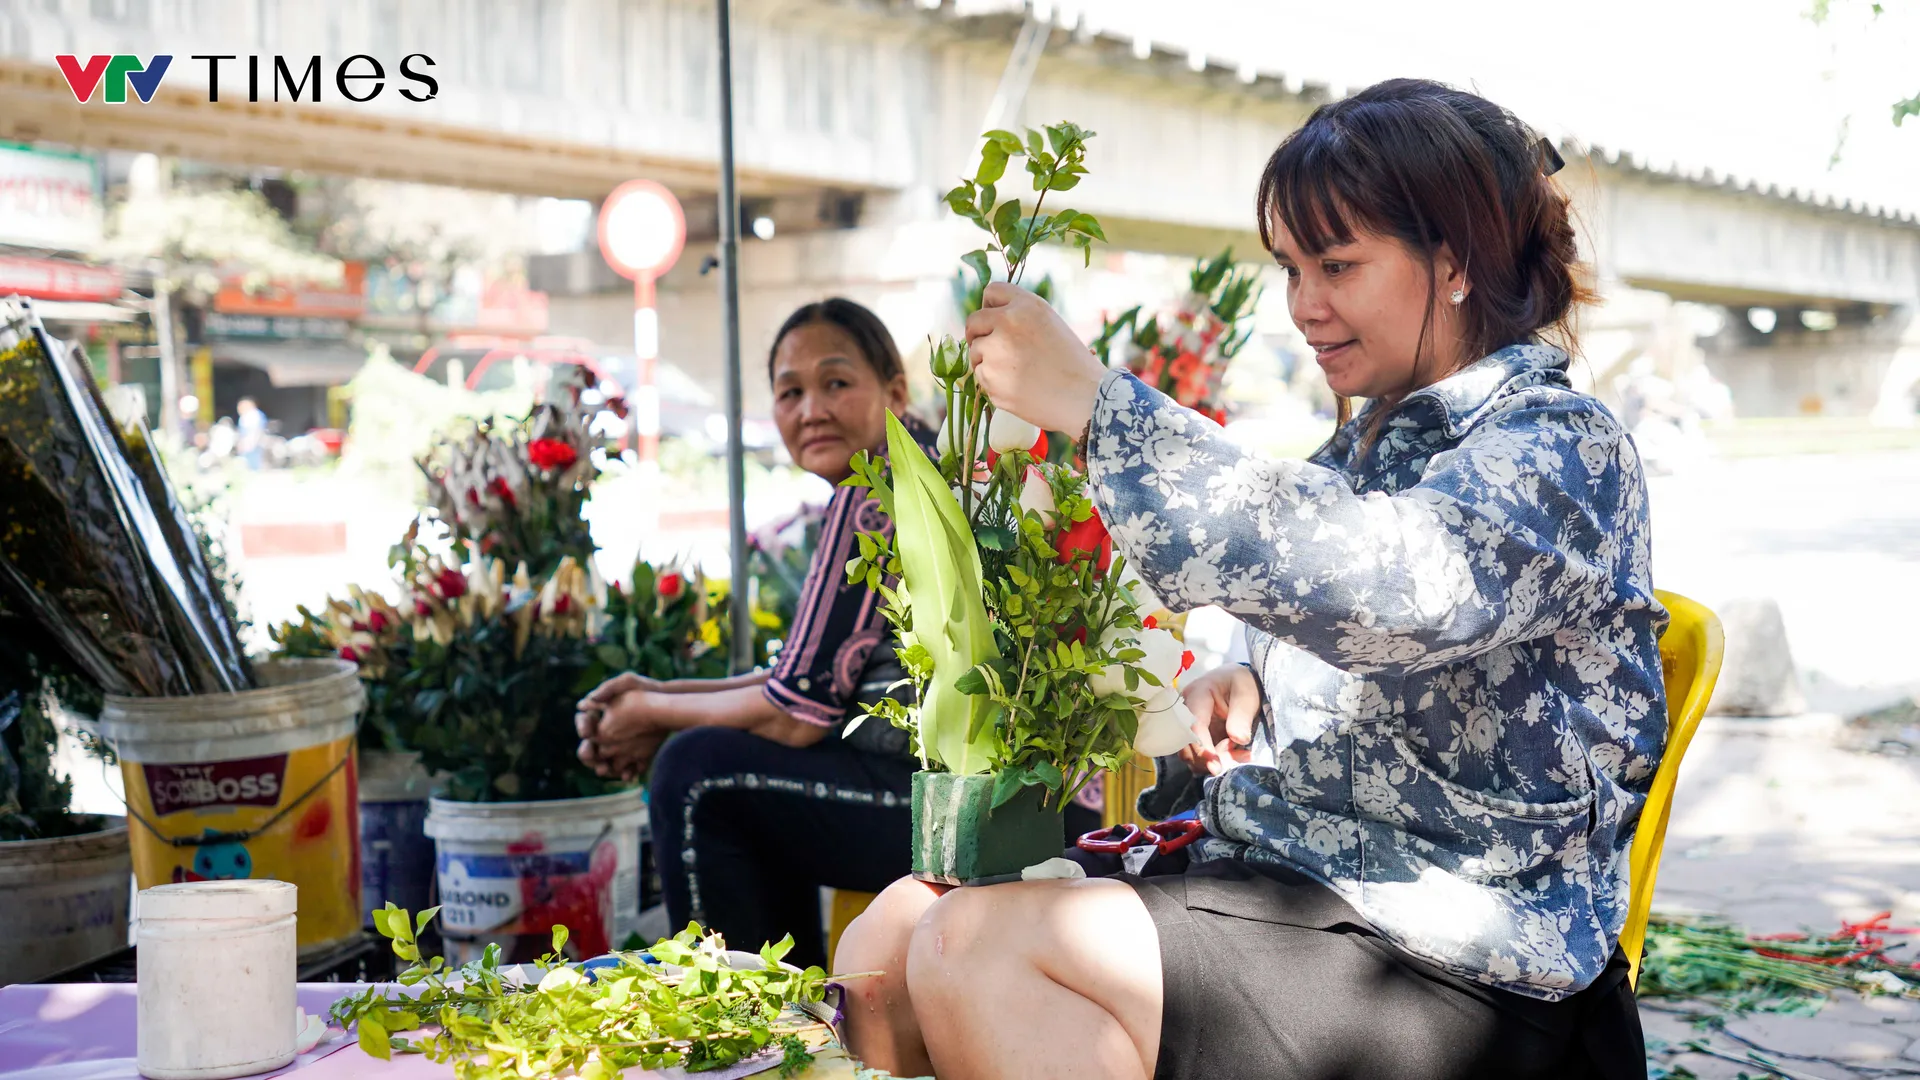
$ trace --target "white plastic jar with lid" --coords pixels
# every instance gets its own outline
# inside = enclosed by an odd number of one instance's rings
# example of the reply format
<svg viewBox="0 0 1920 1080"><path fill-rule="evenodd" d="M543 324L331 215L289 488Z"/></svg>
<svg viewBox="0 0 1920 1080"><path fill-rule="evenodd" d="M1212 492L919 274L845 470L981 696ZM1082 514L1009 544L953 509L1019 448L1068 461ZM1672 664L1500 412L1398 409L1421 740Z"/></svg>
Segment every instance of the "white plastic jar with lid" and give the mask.
<svg viewBox="0 0 1920 1080"><path fill-rule="evenodd" d="M290 883L270 880L225 880L162 885L139 891L136 910L137 983L137 1061L140 1074L153 1080L214 1080L271 1071L295 1059L297 952L296 928L297 887Z"/></svg>

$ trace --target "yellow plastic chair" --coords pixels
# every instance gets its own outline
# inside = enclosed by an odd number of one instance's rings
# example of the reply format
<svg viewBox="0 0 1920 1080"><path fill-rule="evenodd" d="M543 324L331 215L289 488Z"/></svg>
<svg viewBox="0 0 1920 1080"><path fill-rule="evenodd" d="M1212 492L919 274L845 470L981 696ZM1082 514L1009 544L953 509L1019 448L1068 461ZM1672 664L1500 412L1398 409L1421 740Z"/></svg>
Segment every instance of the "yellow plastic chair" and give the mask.
<svg viewBox="0 0 1920 1080"><path fill-rule="evenodd" d="M1656 596L1672 618L1658 645L1668 703L1668 735L1666 748L1641 814L1630 855L1630 907L1619 941L1630 963L1630 980L1637 985L1643 946L1674 793L1683 756L1706 710L1720 671L1724 654L1724 633L1718 619L1707 607L1678 594L1656 590Z"/></svg>
<svg viewBox="0 0 1920 1080"><path fill-rule="evenodd" d="M848 925L866 909L876 897L876 893L837 889L829 889L830 897L827 907L827 953L830 963L837 949L838 942Z"/></svg>

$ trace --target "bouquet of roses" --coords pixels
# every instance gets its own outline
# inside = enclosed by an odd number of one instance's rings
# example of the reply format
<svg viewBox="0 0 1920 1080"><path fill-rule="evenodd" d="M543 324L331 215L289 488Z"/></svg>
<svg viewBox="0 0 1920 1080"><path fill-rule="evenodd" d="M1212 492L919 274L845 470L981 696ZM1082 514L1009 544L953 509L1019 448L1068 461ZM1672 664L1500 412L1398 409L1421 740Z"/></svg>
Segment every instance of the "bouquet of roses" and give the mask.
<svg viewBox="0 0 1920 1080"><path fill-rule="evenodd" d="M1224 424L1227 416L1221 394L1224 375L1229 364L1251 336L1252 327L1246 324L1260 296L1256 273L1235 269L1230 247L1213 259L1199 262L1190 275L1189 289L1166 316L1145 315L1139 305L1106 322L1092 346L1109 366L1117 359L1138 377L1183 405Z"/></svg>
<svg viewBox="0 0 1920 1080"><path fill-rule="evenodd" d="M888 418L888 460L858 455L848 485L868 487L895 526L894 536L863 534L847 573L877 591L901 640L901 663L919 691L917 706L884 699L869 711L909 731L924 766L961 774L994 772L994 805L1001 805L1029 784L1044 787L1050 804L1063 807L1082 786L1135 753L1167 754L1190 742L1192 719L1173 685L1192 659L1175 636L1144 615L1160 606L1118 558L1086 491L1086 478L1068 465L1047 462L1045 434L1011 414L996 412L975 383L964 345L947 338L933 348L933 374L947 408L937 462L930 460L896 418ZM992 233L994 243L965 257L984 282L990 275L988 251L1001 254L1012 282L1035 244L1061 238L1085 250L1103 235L1096 220L1075 210L1042 211L1047 193L1072 189L1082 173L1087 132L1064 123L1020 138L1006 132L989 132L977 176L947 194L948 205ZM997 204L996 183L1014 157L1024 157L1036 197L1030 212L1016 200Z"/></svg>
<svg viewBox="0 0 1920 1080"><path fill-rule="evenodd" d="M374 592L351 586L346 598L331 598L319 614L300 607L300 619L271 631L280 655L335 655L356 663L368 696L361 739L366 748L417 750L427 768L451 774L453 792L460 798L558 797L572 780L567 759L545 760L540 747L528 745L560 712L553 704L577 697L593 663L591 639L605 621L606 592L569 556L544 579L533 579L523 562L510 576L502 560L476 555L461 566L415 549L402 566L401 599L397 604Z"/></svg>
<svg viewBox="0 0 1920 1080"><path fill-rule="evenodd" d="M572 402L539 406L525 422L504 428L481 422L466 438L437 447L418 463L428 482L428 501L456 541L473 542L481 553L514 564L525 563L536 577L550 573L565 557L585 564L595 550L582 514L596 470L591 451L602 444L590 432L591 413L579 406L575 387Z"/></svg>

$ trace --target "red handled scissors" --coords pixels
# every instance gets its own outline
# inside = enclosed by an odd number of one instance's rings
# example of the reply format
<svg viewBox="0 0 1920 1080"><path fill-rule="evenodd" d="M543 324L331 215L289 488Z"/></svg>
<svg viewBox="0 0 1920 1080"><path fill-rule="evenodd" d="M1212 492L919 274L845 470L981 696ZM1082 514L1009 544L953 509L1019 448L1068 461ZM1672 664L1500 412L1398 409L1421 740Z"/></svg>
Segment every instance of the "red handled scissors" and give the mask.
<svg viewBox="0 0 1920 1080"><path fill-rule="evenodd" d="M1129 822L1081 835L1076 844L1083 851L1105 854L1122 854L1137 848L1152 847L1159 854L1166 854L1184 847L1201 838L1205 832L1203 824L1196 819L1182 819L1162 822L1144 829Z"/></svg>

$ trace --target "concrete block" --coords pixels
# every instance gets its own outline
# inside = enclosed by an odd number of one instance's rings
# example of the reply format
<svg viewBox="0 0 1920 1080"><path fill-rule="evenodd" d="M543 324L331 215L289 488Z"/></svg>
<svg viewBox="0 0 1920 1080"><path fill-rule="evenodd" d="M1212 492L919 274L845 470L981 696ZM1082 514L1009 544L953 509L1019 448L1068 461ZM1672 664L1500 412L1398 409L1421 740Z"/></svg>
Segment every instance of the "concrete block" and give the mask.
<svg viewBox="0 0 1920 1080"><path fill-rule="evenodd" d="M1716 610L1727 636L1725 660L1708 710L1710 714L1745 716L1790 716L1806 711L1806 701L1790 649L1779 605L1774 599L1765 597L1733 599L1717 606Z"/></svg>

